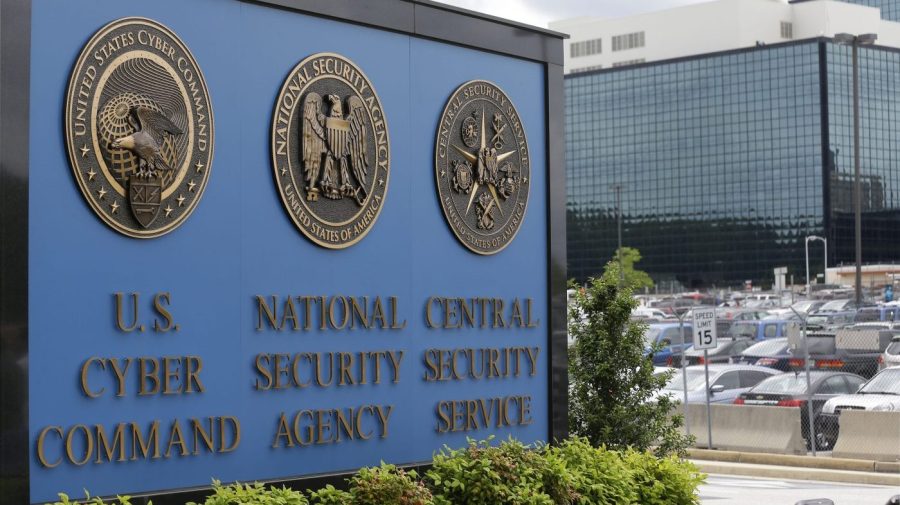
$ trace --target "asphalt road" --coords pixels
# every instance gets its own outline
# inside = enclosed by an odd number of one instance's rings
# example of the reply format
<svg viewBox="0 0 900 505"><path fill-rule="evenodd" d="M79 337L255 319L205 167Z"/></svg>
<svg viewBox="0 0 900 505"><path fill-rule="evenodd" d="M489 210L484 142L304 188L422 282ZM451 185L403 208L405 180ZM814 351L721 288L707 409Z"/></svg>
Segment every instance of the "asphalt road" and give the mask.
<svg viewBox="0 0 900 505"><path fill-rule="evenodd" d="M819 498L830 498L837 505L885 505L890 497L900 493L900 488L851 484L754 478L738 476L710 474L706 484L699 489L702 505L793 505L799 500Z"/></svg>

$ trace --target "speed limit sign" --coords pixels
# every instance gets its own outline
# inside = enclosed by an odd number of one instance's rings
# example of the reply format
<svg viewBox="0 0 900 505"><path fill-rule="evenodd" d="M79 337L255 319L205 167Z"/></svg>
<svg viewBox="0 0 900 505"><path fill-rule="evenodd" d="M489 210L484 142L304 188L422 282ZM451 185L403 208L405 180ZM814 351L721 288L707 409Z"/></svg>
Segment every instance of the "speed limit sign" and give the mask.
<svg viewBox="0 0 900 505"><path fill-rule="evenodd" d="M715 308L696 308L692 310L693 326L693 349L711 349L717 347L716 321Z"/></svg>

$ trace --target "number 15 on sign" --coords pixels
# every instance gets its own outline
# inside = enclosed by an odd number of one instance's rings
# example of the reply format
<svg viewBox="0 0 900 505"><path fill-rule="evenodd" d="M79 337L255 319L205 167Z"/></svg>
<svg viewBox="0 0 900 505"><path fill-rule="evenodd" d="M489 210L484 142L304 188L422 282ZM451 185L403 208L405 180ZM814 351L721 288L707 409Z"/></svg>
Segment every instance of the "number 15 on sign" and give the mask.
<svg viewBox="0 0 900 505"><path fill-rule="evenodd" d="M692 310L693 346L694 349L711 349L717 347L716 321L715 312L715 308L696 308Z"/></svg>

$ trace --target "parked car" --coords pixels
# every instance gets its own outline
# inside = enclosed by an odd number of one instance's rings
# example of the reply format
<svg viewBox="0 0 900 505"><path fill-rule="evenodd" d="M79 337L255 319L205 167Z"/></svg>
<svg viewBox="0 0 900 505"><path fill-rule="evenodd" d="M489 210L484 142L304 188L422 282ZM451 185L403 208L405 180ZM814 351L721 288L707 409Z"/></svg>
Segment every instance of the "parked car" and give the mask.
<svg viewBox="0 0 900 505"><path fill-rule="evenodd" d="M852 324L856 311L846 311L820 312L812 313L807 319L807 325L808 329L832 330L842 328Z"/></svg>
<svg viewBox="0 0 900 505"><path fill-rule="evenodd" d="M817 312L823 313L828 312L839 312L851 310L854 308L854 300L846 298L848 299L837 299L831 300L824 304L819 308Z"/></svg>
<svg viewBox="0 0 900 505"><path fill-rule="evenodd" d="M782 337L786 336L787 327L791 322L783 320L760 320L756 321L737 321L730 327L725 337L732 338L747 338L757 340Z"/></svg>
<svg viewBox="0 0 900 505"><path fill-rule="evenodd" d="M707 354L708 362L704 357L704 351L692 348L685 351L686 365L694 365L707 363L732 363L735 359L739 357L741 352L755 344L755 340L744 338L733 339L729 338L719 338L717 348L707 350Z"/></svg>
<svg viewBox="0 0 900 505"><path fill-rule="evenodd" d="M770 368L742 365L714 364L708 366L709 370L710 398L711 403L732 403L737 396L753 387L766 378L782 372ZM705 402L706 395L704 366L690 366L683 369L678 369L664 388L658 393L670 396L677 400L683 400L684 395L683 380L683 372L686 373L687 381L688 403Z"/></svg>
<svg viewBox="0 0 900 505"><path fill-rule="evenodd" d="M900 307L896 306L874 306L860 308L855 315L854 319L854 323L869 322L873 322L877 321L886 322L900 321Z"/></svg>
<svg viewBox="0 0 900 505"><path fill-rule="evenodd" d="M893 334L892 330L887 330L877 327L873 329L861 324L857 327L840 329L836 331L822 331L808 332L807 337L809 348L810 369L840 371L856 374L870 379L879 370L879 363L883 358L883 354L891 342ZM800 369L805 367L802 353L789 360L792 369Z"/></svg>
<svg viewBox="0 0 900 505"><path fill-rule="evenodd" d="M900 411L900 367L893 367L882 370L862 386L855 394L843 395L832 398L825 403L820 414L820 420L824 429L838 434L840 414L843 410Z"/></svg>
<svg viewBox="0 0 900 505"><path fill-rule="evenodd" d="M717 308L716 314L718 319L725 319L734 321L757 320L762 319L768 315L766 311L754 309L749 309L737 307Z"/></svg>
<svg viewBox="0 0 900 505"><path fill-rule="evenodd" d="M790 319L791 315L796 317L794 310L798 313L803 314L813 313L825 304L825 301L819 300L802 300L796 302L788 308L775 309L769 310L770 317L776 318L781 315L784 319Z"/></svg>
<svg viewBox="0 0 900 505"><path fill-rule="evenodd" d="M737 364L741 364L763 366L783 371L789 371L791 368L789 361L793 357L789 348L789 343L787 338L775 338L756 343L752 346L744 350L741 354L735 361Z"/></svg>
<svg viewBox="0 0 900 505"><path fill-rule="evenodd" d="M789 372L765 379L748 391L738 396L733 403L737 405L754 405L792 407L800 407L802 435L810 447L808 412L807 403L808 395L806 374ZM823 450L833 447L838 432L824 430L818 416L826 401L839 395L855 393L866 380L862 377L844 372L812 371L809 375L810 390L812 394L813 420L815 434L816 448Z"/></svg>
<svg viewBox="0 0 900 505"><path fill-rule="evenodd" d="M672 317L661 310L655 308L639 307L632 312L631 316L633 319L648 320L653 320L660 321Z"/></svg>
<svg viewBox="0 0 900 505"><path fill-rule="evenodd" d="M645 350L645 355L652 355L652 361L655 366L672 366L680 362L683 341L685 349L692 346L691 324L685 323L683 329L683 337L679 335L679 323L655 323L649 324L644 334ZM659 349L655 352L651 349L655 345L660 345Z"/></svg>
<svg viewBox="0 0 900 505"><path fill-rule="evenodd" d="M879 370L892 367L900 367L900 335L893 337L878 362Z"/></svg>
<svg viewBox="0 0 900 505"><path fill-rule="evenodd" d="M863 301L858 306L854 299L844 298L839 299L834 299L829 301L820 307L817 311L823 313L828 312L832 312L855 311L861 308L873 306L872 303Z"/></svg>

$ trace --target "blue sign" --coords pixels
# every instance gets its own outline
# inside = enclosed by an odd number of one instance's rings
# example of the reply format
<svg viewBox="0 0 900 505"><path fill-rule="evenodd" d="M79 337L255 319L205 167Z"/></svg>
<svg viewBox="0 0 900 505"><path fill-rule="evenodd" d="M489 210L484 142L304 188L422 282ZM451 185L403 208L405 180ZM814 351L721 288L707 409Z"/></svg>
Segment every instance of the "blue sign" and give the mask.
<svg viewBox="0 0 900 505"><path fill-rule="evenodd" d="M467 438L514 437L525 442L547 440L551 434L548 220L547 70L543 63L387 30L239 1L195 0L58 2L32 1L28 221L28 408L30 501L52 500L57 492L98 494L155 492L209 484L212 479L249 481L348 471L383 461L400 464L426 462L444 445L463 446ZM179 216L177 196L197 198L190 213L154 238L131 238L97 215L101 210L116 219L110 197L126 199L129 186L123 183L121 196L99 194L85 164L81 188L72 173L72 158L83 156L59 128L67 117L66 85L87 41L105 25L128 16L146 18L170 30L193 56L209 94L209 159L178 158L177 142L203 138L192 100L183 114L164 104L153 110L172 122L160 139L175 139L176 153L167 158L161 142L156 156L188 168L162 201L145 197L139 222L151 229ZM292 68L315 53L336 53L358 65L377 92L389 133L390 177L377 218L361 240L341 250L319 246L300 232L282 200L272 167L272 122L277 96ZM477 255L459 242L441 208L435 178L435 141L442 112L459 85L475 79L496 84L514 104L528 141L531 177L527 208L513 240L495 255ZM135 31L133 46L165 63L169 48ZM120 123L147 126L150 120L133 113L154 108L132 99L119 116ZM172 81L191 94L190 84L172 41ZM119 46L88 57L111 60L130 43L125 29ZM148 168L147 187L169 173ZM146 163L134 148L135 171Z"/></svg>

